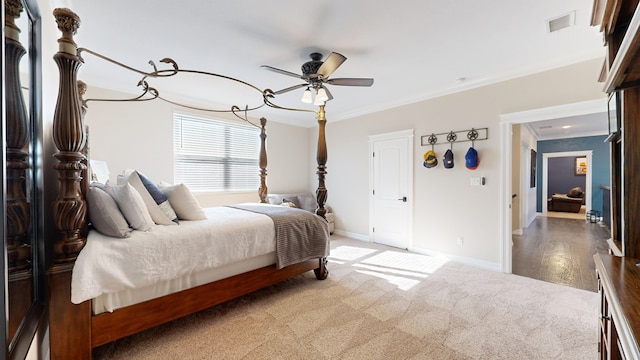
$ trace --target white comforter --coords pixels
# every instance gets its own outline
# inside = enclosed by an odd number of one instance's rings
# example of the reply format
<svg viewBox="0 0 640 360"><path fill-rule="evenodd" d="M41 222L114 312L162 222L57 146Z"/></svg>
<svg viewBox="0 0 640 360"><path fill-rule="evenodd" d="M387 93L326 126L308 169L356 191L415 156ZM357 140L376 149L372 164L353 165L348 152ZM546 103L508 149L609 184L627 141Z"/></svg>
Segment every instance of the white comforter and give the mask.
<svg viewBox="0 0 640 360"><path fill-rule="evenodd" d="M274 226L272 220L266 215L225 207L205 208L208 219L199 221L181 221L178 226L156 226L149 232L134 231L131 237L122 239L104 236L94 230L90 232L86 245L77 258L72 274L71 297L72 302L77 304L103 294L115 292L125 289L143 287L162 281L225 265L240 260L269 253L275 251Z"/></svg>

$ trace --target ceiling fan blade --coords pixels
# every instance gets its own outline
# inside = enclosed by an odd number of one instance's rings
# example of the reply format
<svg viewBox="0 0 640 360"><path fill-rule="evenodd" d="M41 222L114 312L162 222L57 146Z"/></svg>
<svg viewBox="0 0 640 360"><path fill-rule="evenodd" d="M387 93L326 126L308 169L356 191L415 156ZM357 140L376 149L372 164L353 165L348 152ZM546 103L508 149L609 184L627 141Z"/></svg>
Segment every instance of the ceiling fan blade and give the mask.
<svg viewBox="0 0 640 360"><path fill-rule="evenodd" d="M323 63L318 70L316 74L322 75L323 78L327 78L348 58L338 53L332 52Z"/></svg>
<svg viewBox="0 0 640 360"><path fill-rule="evenodd" d="M325 89L328 99L325 101L329 101L333 99L333 97L331 93L327 87L322 87Z"/></svg>
<svg viewBox="0 0 640 360"><path fill-rule="evenodd" d="M282 94L287 92L292 91L303 87L310 86L307 84L299 84L277 91L276 91L272 94L277 95Z"/></svg>
<svg viewBox="0 0 640 360"><path fill-rule="evenodd" d="M260 67L277 73L294 77L301 79L303 77L299 74L298 74L284 70L273 67L266 65L261 65Z"/></svg>
<svg viewBox="0 0 640 360"><path fill-rule="evenodd" d="M335 78L325 81L325 83L333 85L350 86L372 86L375 80L371 78Z"/></svg>

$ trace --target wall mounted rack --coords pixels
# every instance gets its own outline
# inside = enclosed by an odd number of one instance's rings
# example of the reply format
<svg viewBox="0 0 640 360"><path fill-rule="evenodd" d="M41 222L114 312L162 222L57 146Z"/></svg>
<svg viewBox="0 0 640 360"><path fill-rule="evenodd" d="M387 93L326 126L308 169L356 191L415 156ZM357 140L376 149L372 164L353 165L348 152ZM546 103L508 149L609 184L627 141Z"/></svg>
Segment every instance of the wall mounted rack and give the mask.
<svg viewBox="0 0 640 360"><path fill-rule="evenodd" d="M451 131L447 133L433 133L429 135L425 135L421 136L421 146L431 146L443 144L448 144L452 145L453 143L470 141L473 143L476 141L488 139L488 128L473 128L469 130Z"/></svg>

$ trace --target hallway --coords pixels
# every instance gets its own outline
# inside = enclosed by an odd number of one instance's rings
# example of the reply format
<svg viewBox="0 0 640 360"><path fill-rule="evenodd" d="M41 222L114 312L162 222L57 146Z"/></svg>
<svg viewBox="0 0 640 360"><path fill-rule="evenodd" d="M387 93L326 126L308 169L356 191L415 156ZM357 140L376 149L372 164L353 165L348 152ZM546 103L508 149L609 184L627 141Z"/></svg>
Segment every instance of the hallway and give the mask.
<svg viewBox="0 0 640 360"><path fill-rule="evenodd" d="M607 229L595 223L588 223L584 220L553 218L538 216L532 224L526 228L523 235L512 237L513 241L512 270L514 274L591 291L597 291L597 283L593 255L597 253L608 253L608 246L606 241L610 236Z"/></svg>

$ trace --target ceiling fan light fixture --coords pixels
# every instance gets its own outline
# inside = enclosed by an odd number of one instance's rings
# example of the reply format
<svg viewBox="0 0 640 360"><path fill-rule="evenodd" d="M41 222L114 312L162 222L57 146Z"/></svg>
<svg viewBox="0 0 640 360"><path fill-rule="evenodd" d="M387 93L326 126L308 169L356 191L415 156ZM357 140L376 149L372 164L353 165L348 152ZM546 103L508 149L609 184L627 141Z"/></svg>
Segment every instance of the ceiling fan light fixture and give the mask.
<svg viewBox="0 0 640 360"><path fill-rule="evenodd" d="M304 80L304 83L292 86L276 91L271 94L266 94L273 96L302 88L306 88L300 102L317 105L323 105L328 101L332 100L333 96L328 89L324 87L324 84L347 86L370 87L374 82L372 78L335 78L329 79L329 76L348 58L338 53L332 52L323 63L321 53L314 53L310 54L311 60L306 62L302 65L302 75L291 72L266 65L261 65L262 68L278 73ZM315 99L311 91L312 88L316 90Z"/></svg>
<svg viewBox="0 0 640 360"><path fill-rule="evenodd" d="M325 89L323 88L325 87L320 87L317 92L316 99L317 100L324 102L328 101L329 99L329 98Z"/></svg>
<svg viewBox="0 0 640 360"><path fill-rule="evenodd" d="M311 91L309 87L305 90L301 99L302 102L305 103L309 104L312 103L312 96Z"/></svg>

